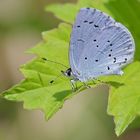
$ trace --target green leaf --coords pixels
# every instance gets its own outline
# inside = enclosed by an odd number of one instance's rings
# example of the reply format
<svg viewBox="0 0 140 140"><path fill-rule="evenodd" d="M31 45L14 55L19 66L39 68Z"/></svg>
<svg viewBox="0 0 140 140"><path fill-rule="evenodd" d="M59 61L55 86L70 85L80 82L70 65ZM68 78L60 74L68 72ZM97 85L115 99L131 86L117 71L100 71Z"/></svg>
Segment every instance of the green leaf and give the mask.
<svg viewBox="0 0 140 140"><path fill-rule="evenodd" d="M75 17L80 8L85 7L92 7L97 8L104 11L105 12L109 13L109 11L105 8L104 3L105 2L108 0L97 0L99 1L95 0L96 1L90 0L79 0L77 3L77 4L68 3L64 4L54 4L47 6L46 6L45 10L51 12L58 18L66 22L73 24Z"/></svg>
<svg viewBox="0 0 140 140"><path fill-rule="evenodd" d="M117 76L114 76L107 79L110 80L113 86L110 88L110 92L108 106L108 112L109 114L114 116L114 119L116 127L116 134L119 136L128 126L136 117L138 115L140 115L140 85L139 87L140 79L140 71L139 73L140 67L140 62L135 62L127 67L125 70L125 74L121 77ZM119 85L115 85L118 81Z"/></svg>
<svg viewBox="0 0 140 140"><path fill-rule="evenodd" d="M67 68L59 64L54 63L47 61L45 61L41 58L47 58L48 60L52 60L56 62L62 62L62 64L69 66L68 61L68 50L70 34L71 30L71 26L67 24L61 23L58 28L43 33L44 42L40 43L35 47L29 50L28 52L33 53L38 55L38 58L37 58L26 64L22 66L20 70L24 74L25 78L22 82L8 90L4 92L3 93L2 95L5 99L15 101L23 101L24 103L24 108L29 109L40 109L45 113L46 119L48 119L57 111L63 106L65 100L70 98L79 92L73 92L72 89L70 82L70 79L66 77L61 75L61 70L65 71ZM52 80L55 79L53 84L49 82ZM78 87L82 86L79 82ZM59 78L57 77L60 76Z"/></svg>
<svg viewBox="0 0 140 140"><path fill-rule="evenodd" d="M52 63L47 61L45 62L40 58L44 57L57 62L62 62L62 64L68 65L68 42L70 34L71 26L66 24L60 24L59 28L49 31L43 33L43 36L44 40L48 40L47 42L45 41L39 44L35 47L29 50L29 52L36 54L40 57L22 66L21 69L22 73L27 78L17 85L6 91L2 94L5 99L17 101L24 101L24 107L28 109L35 109L37 108L43 110L47 119L48 119L60 108L61 108L65 100L75 95L72 92L71 85L69 79L62 76L55 80L55 83L51 84L50 85L50 81L54 79L59 75L61 74L61 70L66 70L66 68L58 64Z"/></svg>
<svg viewBox="0 0 140 140"><path fill-rule="evenodd" d="M69 82L68 79L60 78L56 81L55 80L55 84L50 84L49 81L50 81L56 77L55 73L57 73L57 71L54 71L54 66L49 65L45 63L43 63L39 60L35 60L26 65L21 69L25 76L26 78L27 76L26 80L15 86L9 90L4 92L3 95L5 99L17 101L24 101L24 108L29 109L40 109L45 113L46 119L48 119L60 108L61 108L65 100L75 95L73 93L72 95L71 87ZM57 66L57 70L58 68L60 66Z"/></svg>
<svg viewBox="0 0 140 140"><path fill-rule="evenodd" d="M140 82L139 79L140 79L139 68L140 67L138 61L137 63L130 66L126 69L126 75L128 75L127 78L119 79L118 82L122 82L126 84L125 85L120 87L120 88L115 89L112 87L111 89L111 93L109 97L108 112L115 117L116 130L116 134L119 135L125 130L130 123L134 120L137 115L139 115L139 109L138 111L139 105L139 91L140 91L138 83ZM119 21L128 27L129 29L132 33L135 40L136 46L135 60L140 60L140 42L139 38L140 28L140 14L139 16L140 10L140 6L139 1L135 0L111 0L104 4L110 11L117 21ZM116 78L114 81L118 80Z"/></svg>
<svg viewBox="0 0 140 140"><path fill-rule="evenodd" d="M36 54L43 58L43 57L47 57L47 59L52 60L58 62L60 62L65 65L69 67L68 62L68 52L70 36L71 30L71 26L68 24L63 23L59 25L59 27L50 31L47 31L42 33L43 35L44 42L40 43L35 47L27 51L34 54Z"/></svg>
<svg viewBox="0 0 140 140"><path fill-rule="evenodd" d="M75 6L77 5L72 4L52 4L54 5L50 5L46 7L46 11L49 11L54 13L56 17L60 19L66 21L64 22L72 23L73 23L73 22L75 18L75 16L79 9L79 8Z"/></svg>

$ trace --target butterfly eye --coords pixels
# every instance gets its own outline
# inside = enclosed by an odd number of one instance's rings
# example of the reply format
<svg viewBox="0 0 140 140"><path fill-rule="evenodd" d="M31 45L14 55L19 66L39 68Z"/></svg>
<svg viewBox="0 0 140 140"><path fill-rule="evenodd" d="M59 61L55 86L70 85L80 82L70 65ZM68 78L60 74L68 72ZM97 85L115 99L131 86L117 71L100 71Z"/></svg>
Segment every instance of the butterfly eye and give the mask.
<svg viewBox="0 0 140 140"><path fill-rule="evenodd" d="M87 57L85 57L85 60L87 60Z"/></svg>

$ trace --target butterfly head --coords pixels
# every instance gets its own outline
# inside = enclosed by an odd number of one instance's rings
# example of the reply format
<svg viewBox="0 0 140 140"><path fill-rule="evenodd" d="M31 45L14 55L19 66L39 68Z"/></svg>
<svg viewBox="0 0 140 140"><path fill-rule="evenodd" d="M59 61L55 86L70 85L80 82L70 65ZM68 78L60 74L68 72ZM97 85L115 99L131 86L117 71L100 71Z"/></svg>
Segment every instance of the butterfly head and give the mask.
<svg viewBox="0 0 140 140"><path fill-rule="evenodd" d="M71 68L69 68L65 71L61 71L63 75L71 79L71 80L78 81L79 79L73 72Z"/></svg>
<svg viewBox="0 0 140 140"><path fill-rule="evenodd" d="M72 77L73 76L71 68L69 68L65 71L61 71L63 75L65 75L67 77Z"/></svg>

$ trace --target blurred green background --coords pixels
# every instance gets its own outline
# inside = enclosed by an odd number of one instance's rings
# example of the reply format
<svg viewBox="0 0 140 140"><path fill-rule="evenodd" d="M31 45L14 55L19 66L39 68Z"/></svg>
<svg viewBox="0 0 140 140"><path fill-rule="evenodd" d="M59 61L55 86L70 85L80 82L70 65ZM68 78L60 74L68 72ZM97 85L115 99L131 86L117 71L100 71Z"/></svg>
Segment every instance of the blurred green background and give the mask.
<svg viewBox="0 0 140 140"><path fill-rule="evenodd" d="M66 140L130 140L140 140L140 130L136 129L130 130L118 138L115 136L113 118L107 115L106 111L107 107L108 88L104 86L93 89L88 89L88 91L83 92L76 96L71 100L66 102L63 108L47 122L45 121L43 113L40 111L30 111L24 110L21 103L16 103L7 101L0 99L0 140ZM74 2L76 0L39 0L1 0L0 3L0 69L0 91L7 89L13 85L17 83L23 78L21 73L18 71L18 67L29 60L35 56L33 56L24 53L27 49L32 47L42 40L41 36L41 32L56 27L60 21L56 19L53 15L44 11L44 7L49 4L57 2L57 3ZM134 124L136 125L139 120Z"/></svg>

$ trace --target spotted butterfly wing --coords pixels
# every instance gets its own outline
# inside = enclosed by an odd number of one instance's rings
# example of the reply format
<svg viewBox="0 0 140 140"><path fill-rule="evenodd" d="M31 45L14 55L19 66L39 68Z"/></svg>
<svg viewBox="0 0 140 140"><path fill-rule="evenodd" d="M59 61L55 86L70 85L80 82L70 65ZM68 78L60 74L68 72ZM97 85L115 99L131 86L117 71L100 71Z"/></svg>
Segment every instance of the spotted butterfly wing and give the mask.
<svg viewBox="0 0 140 140"><path fill-rule="evenodd" d="M134 41L129 31L121 24L116 22L110 17L106 14L98 10L91 8L82 8L78 14L75 22L73 26L73 30L71 35L70 48L70 63L72 71L75 77L81 81L87 81L94 78L98 77L102 75L118 74L122 74L123 73L121 69L124 66L132 61L133 59L135 47Z"/></svg>

